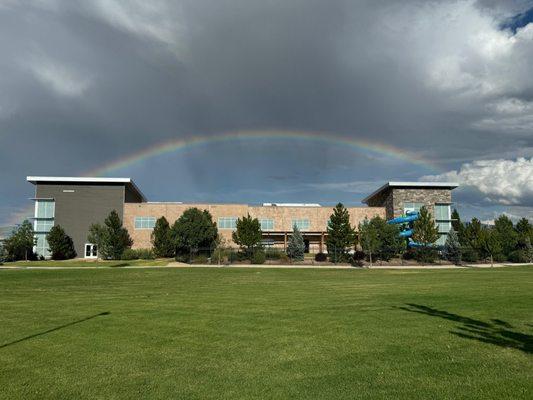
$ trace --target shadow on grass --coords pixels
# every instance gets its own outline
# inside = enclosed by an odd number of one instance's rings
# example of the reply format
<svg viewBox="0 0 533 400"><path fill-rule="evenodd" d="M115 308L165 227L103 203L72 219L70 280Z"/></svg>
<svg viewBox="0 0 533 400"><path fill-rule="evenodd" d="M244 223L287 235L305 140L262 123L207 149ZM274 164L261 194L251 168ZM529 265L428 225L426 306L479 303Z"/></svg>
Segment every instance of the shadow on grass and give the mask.
<svg viewBox="0 0 533 400"><path fill-rule="evenodd" d="M462 338L474 340L507 348L512 348L517 349L529 354L533 353L533 335L517 332L511 324L499 319L492 319L487 322L470 318L456 314L422 305L408 303L407 305L399 308L406 311L418 313L449 320L460 323L451 333Z"/></svg>
<svg viewBox="0 0 533 400"><path fill-rule="evenodd" d="M103 312L98 314L97 314L75 321L56 327L52 328L48 330L31 335L22 338L11 342L0 345L0 349L28 340L37 337L68 327L84 322L97 317L102 316L110 315L110 312Z"/></svg>

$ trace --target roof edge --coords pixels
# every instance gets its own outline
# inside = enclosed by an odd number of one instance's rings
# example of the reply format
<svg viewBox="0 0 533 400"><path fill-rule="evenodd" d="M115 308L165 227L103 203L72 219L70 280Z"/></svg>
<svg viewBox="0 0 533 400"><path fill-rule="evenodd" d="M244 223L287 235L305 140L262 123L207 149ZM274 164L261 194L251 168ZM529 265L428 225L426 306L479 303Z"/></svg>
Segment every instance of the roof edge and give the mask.
<svg viewBox="0 0 533 400"><path fill-rule="evenodd" d="M368 201L375 196L386 189L390 188L409 187L437 188L444 188L455 189L460 185L456 182L435 182L413 181L412 182L406 181L389 181L380 187L369 195L362 199L361 202L367 204Z"/></svg>

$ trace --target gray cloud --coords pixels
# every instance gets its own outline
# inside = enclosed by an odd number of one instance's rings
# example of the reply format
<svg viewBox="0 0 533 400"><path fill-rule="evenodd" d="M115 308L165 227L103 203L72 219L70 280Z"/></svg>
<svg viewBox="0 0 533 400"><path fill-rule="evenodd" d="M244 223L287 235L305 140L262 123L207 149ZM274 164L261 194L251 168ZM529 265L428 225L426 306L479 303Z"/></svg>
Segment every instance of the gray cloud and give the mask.
<svg viewBox="0 0 533 400"><path fill-rule="evenodd" d="M0 38L0 77L0 196L5 207L17 208L31 190L23 180L28 173L74 175L167 139L245 129L311 130L388 143L426 157L445 170L457 170L461 164L481 159L533 157L533 79L529 70L533 52L533 23L513 33L499 28L502 21L533 6L529 1L360 1L334 0L290 1L209 0L159 1L5 1L0 1ZM243 143L196 152L201 162L183 154L180 159L153 161L143 167L118 172L135 176L154 198L163 196L201 198L224 195L229 187L236 196L240 185L249 195L240 201L260 200L249 193L294 193L293 186L302 187L301 196L333 200L337 189L359 194L364 189L345 183L400 178L415 178L429 172L394 159L385 164L331 146L288 143L284 145L265 143L260 148ZM158 189L152 178L155 167L161 179L180 183L174 191ZM243 156L251 167L243 173ZM288 179L270 179L287 174Z"/></svg>

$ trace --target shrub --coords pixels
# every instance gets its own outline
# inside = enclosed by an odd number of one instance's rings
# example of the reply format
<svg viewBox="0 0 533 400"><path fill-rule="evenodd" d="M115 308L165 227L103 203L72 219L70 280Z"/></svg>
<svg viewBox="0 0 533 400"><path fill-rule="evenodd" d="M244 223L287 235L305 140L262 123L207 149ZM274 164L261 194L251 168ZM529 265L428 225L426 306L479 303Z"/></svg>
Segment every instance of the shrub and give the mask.
<svg viewBox="0 0 533 400"><path fill-rule="evenodd" d="M265 255L267 260L278 260L282 259L285 254L280 249L272 248L268 248L266 249L265 250Z"/></svg>
<svg viewBox="0 0 533 400"><path fill-rule="evenodd" d="M509 257L509 261L516 263L524 263L533 261L529 258L529 256L528 251L520 249L522 250L517 250L512 252Z"/></svg>
<svg viewBox="0 0 533 400"><path fill-rule="evenodd" d="M264 264L266 260L266 256L264 251L262 250L256 250L253 255L252 258L251 263L254 264Z"/></svg>
<svg viewBox="0 0 533 400"><path fill-rule="evenodd" d="M480 259L479 253L473 248L470 246L463 246L462 251L462 260L466 262L478 262Z"/></svg>
<svg viewBox="0 0 533 400"><path fill-rule="evenodd" d="M241 259L241 256L239 252L231 250L228 255L228 261L231 263L242 260Z"/></svg>
<svg viewBox="0 0 533 400"><path fill-rule="evenodd" d="M155 255L152 249L138 249L136 250L138 258L144 260L151 260L155 259Z"/></svg>
<svg viewBox="0 0 533 400"><path fill-rule="evenodd" d="M129 248L127 250L126 248L122 254L121 259L122 260L135 260L139 258L137 251L133 249Z"/></svg>
<svg viewBox="0 0 533 400"><path fill-rule="evenodd" d="M357 250L353 253L353 257L351 257L355 260L361 260L365 259L365 255L364 251L361 251Z"/></svg>
<svg viewBox="0 0 533 400"><path fill-rule="evenodd" d="M418 262L425 263L434 263L438 256L438 252L436 248L428 246L426 247L422 247L416 248L415 255L415 257Z"/></svg>
<svg viewBox="0 0 533 400"><path fill-rule="evenodd" d="M197 255L192 259L191 264L208 264L208 257L204 255Z"/></svg>
<svg viewBox="0 0 533 400"><path fill-rule="evenodd" d="M315 261L318 262L323 262L327 261L327 255L324 253L317 253L315 256Z"/></svg>

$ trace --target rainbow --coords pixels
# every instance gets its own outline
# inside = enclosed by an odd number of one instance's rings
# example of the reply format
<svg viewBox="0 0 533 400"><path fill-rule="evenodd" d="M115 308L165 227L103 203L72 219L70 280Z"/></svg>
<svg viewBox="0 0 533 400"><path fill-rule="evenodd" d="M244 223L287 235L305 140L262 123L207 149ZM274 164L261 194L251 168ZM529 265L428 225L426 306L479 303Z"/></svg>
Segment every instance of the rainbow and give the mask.
<svg viewBox="0 0 533 400"><path fill-rule="evenodd" d="M316 143L339 146L352 149L358 152L370 152L421 167L432 173L441 173L440 168L430 161L415 153L391 145L322 132L291 131L279 130L252 130L246 131L229 132L213 135L194 136L169 140L161 142L84 172L80 176L91 177L105 176L141 163L151 158L180 151L185 151L192 148L217 143L262 140L280 140ZM13 214L11 218L11 224L20 223L21 219L33 213L33 205L26 210Z"/></svg>
<svg viewBox="0 0 533 400"><path fill-rule="evenodd" d="M281 140L311 142L347 147L359 151L367 151L419 166L433 173L437 173L441 170L432 162L415 153L386 144L359 139L355 139L334 134L314 132L296 131L263 130L261 131L239 131L207 136L197 136L167 140L156 144L85 172L83 176L97 176L108 175L112 173L141 163L151 158L210 144L242 141L265 140Z"/></svg>

